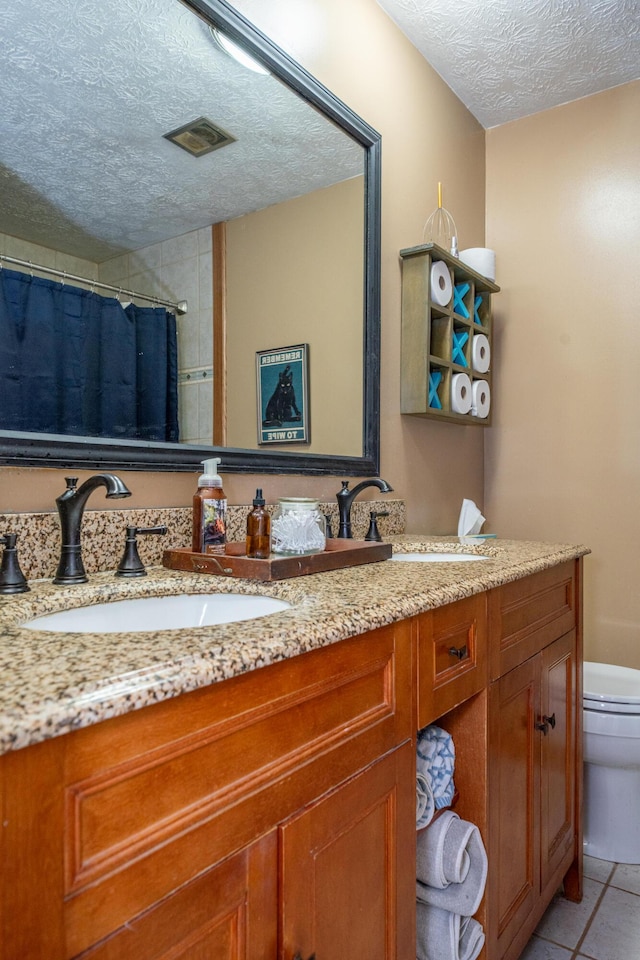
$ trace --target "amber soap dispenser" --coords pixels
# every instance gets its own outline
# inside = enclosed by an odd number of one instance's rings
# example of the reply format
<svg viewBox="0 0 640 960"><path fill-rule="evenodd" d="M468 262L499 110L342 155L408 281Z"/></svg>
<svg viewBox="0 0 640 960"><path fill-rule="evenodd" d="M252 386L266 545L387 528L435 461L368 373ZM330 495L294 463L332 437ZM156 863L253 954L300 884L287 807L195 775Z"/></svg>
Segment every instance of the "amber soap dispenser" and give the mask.
<svg viewBox="0 0 640 960"><path fill-rule="evenodd" d="M222 479L217 473L220 457L202 461L205 470L198 480L198 488L193 498L193 517L192 550L197 553L216 552L223 552L226 539L227 511L227 500L222 485Z"/></svg>
<svg viewBox="0 0 640 960"><path fill-rule="evenodd" d="M246 553L248 558L268 559L270 554L270 516L264 508L265 502L262 493L262 489L258 487L253 503L253 508L247 518Z"/></svg>

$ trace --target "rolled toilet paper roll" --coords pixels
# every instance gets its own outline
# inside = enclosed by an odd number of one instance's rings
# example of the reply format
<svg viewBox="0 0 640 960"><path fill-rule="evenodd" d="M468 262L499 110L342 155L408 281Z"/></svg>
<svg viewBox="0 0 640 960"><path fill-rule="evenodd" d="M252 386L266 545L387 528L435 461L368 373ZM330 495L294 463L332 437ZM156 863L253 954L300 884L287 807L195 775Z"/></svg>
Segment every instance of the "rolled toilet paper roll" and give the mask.
<svg viewBox="0 0 640 960"><path fill-rule="evenodd" d="M488 248L468 248L459 252L459 259L473 270L490 280L495 281L496 271L496 252Z"/></svg>
<svg viewBox="0 0 640 960"><path fill-rule="evenodd" d="M451 299L452 295L452 284L451 277L448 266L443 261L436 261L432 263L430 275L430 280L431 300L439 306L447 306Z"/></svg>
<svg viewBox="0 0 640 960"><path fill-rule="evenodd" d="M465 373L457 373L452 376L451 383L451 407L453 412L461 414L465 414L470 411L472 402L472 386L469 376Z"/></svg>
<svg viewBox="0 0 640 960"><path fill-rule="evenodd" d="M485 418L489 415L491 399L490 394L490 388L488 382L482 379L473 381L472 390L472 396L471 411L474 416L481 418Z"/></svg>
<svg viewBox="0 0 640 960"><path fill-rule="evenodd" d="M491 358L490 344L488 338L483 334L474 334L472 342L472 364L473 370L479 373L485 373L489 370Z"/></svg>

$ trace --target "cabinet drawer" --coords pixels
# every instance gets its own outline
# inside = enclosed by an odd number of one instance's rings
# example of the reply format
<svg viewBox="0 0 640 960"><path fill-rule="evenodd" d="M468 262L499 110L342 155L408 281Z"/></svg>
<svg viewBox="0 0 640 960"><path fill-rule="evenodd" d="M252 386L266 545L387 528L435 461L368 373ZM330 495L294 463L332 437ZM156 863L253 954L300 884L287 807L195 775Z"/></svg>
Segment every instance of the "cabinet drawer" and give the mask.
<svg viewBox="0 0 640 960"><path fill-rule="evenodd" d="M65 805L65 877L67 936L73 956L206 869L262 835L287 816L412 736L410 699L397 693L411 689L410 627L407 623L388 627L324 648L73 734L67 738Z"/></svg>
<svg viewBox="0 0 640 960"><path fill-rule="evenodd" d="M423 727L484 688L487 678L486 609L485 594L479 594L428 612L418 617L418 729Z"/></svg>
<svg viewBox="0 0 640 960"><path fill-rule="evenodd" d="M497 588L489 593L488 600L490 646L489 679L495 680L576 626L576 608L577 598L575 561L568 562Z"/></svg>

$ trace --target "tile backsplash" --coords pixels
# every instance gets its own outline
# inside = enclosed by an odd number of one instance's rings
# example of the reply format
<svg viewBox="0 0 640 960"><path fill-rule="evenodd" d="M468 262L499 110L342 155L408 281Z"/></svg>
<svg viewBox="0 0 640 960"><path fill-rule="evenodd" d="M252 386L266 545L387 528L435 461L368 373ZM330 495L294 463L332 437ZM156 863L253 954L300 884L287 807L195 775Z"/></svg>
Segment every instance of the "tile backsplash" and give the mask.
<svg viewBox="0 0 640 960"><path fill-rule="evenodd" d="M85 510L82 528L83 560L87 573L115 570L123 554L127 526L148 527L166 523L169 532L164 536L140 536L138 541L140 558L144 564L160 564L164 549L179 547L190 547L192 507L151 508L100 510ZM60 532L57 512L43 513L0 513L0 537L9 533L18 533L18 555L21 568L27 579L49 578L54 576L58 562L60 546ZM372 501L354 501L351 514L353 531L355 539L362 539L368 527L370 510L388 511L389 516L379 518L378 526L384 541L405 531L405 501L385 499ZM228 541L244 541L247 515L251 509L251 505L228 505ZM334 535L337 531L338 512L336 502L321 504L324 513L330 517ZM275 510L275 504L266 509Z"/></svg>

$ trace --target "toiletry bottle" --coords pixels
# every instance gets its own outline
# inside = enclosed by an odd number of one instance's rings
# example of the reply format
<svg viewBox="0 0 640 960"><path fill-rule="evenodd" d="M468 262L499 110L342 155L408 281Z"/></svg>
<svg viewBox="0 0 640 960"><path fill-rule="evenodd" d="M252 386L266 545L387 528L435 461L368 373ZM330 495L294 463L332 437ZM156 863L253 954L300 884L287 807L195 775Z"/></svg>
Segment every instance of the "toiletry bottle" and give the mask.
<svg viewBox="0 0 640 960"><path fill-rule="evenodd" d="M226 539L227 501L222 485L222 479L217 473L220 458L203 460L204 470L198 481L198 488L193 498L193 526L192 549L196 553L215 552L223 552Z"/></svg>
<svg viewBox="0 0 640 960"><path fill-rule="evenodd" d="M268 559L270 552L270 516L264 508L265 501L262 495L262 489L258 487L253 503L253 508L247 518L246 553L248 558Z"/></svg>

